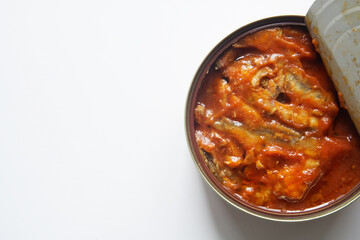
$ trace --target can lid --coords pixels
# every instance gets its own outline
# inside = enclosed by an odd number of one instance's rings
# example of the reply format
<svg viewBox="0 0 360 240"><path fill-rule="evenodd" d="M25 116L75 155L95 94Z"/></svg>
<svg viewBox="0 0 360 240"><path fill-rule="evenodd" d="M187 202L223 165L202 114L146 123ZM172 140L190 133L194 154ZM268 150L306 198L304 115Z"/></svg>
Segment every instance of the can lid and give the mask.
<svg viewBox="0 0 360 240"><path fill-rule="evenodd" d="M360 0L316 0L309 10L306 16L306 24L311 35L314 40L314 44L322 59L330 77L339 93L339 99L346 107L359 133L360 133Z"/></svg>

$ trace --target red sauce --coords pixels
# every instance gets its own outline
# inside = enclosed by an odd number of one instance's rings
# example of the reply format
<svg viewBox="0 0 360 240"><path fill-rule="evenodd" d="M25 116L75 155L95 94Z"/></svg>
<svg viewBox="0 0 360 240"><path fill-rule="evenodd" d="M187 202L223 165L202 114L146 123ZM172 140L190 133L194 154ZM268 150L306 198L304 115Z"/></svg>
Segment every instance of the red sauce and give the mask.
<svg viewBox="0 0 360 240"><path fill-rule="evenodd" d="M203 82L197 97L197 105L195 109L195 132L197 143L204 158L212 172L225 188L244 201L254 205L284 211L303 211L332 201L346 194L360 182L360 139L345 109L340 108L337 94L313 45L312 40L307 31L302 28L290 27L265 29L247 36L234 44L222 54L209 71Z"/></svg>

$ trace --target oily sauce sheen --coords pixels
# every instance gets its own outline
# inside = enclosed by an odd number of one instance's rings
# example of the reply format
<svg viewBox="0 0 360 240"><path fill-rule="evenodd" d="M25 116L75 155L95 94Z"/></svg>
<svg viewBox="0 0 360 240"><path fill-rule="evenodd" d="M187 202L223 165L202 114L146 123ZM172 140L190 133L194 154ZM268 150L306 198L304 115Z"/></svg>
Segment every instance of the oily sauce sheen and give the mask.
<svg viewBox="0 0 360 240"><path fill-rule="evenodd" d="M334 201L347 193L360 182L360 139L346 110L339 106L338 96L326 72L319 56L316 52L306 29L294 27L278 27L258 31L243 38L236 42L219 57L208 72L198 93L195 111L195 137L201 153L209 168L221 184L240 199L254 205L281 211L302 211Z"/></svg>

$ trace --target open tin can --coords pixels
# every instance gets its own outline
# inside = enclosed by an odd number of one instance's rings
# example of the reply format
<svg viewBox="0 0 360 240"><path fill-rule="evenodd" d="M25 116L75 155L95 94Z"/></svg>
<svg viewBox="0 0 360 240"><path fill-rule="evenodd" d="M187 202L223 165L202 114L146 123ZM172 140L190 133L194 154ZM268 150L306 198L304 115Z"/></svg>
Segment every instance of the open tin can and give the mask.
<svg viewBox="0 0 360 240"><path fill-rule="evenodd" d="M310 220L325 216L337 211L348 205L357 199L360 195L360 185L358 185L344 196L327 204L321 205L315 208L304 211L291 211L287 212L277 211L256 206L244 201L237 197L222 185L211 172L204 160L196 141L194 124L195 118L194 113L196 105L196 98L202 83L209 70L222 53L234 43L248 35L263 29L275 27L292 26L306 29L305 17L301 16L278 16L257 21L242 27L229 35L216 46L208 55L202 63L195 75L188 94L186 105L185 118L187 142L195 164L201 174L205 180L214 191L226 201L235 207L250 214L261 218L278 221L289 222L303 221Z"/></svg>

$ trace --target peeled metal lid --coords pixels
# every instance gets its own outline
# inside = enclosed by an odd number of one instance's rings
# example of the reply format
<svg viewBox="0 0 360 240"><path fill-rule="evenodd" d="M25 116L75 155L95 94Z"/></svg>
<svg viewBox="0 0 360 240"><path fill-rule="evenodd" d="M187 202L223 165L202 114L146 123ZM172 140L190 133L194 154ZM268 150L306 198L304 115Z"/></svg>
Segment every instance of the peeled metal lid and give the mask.
<svg viewBox="0 0 360 240"><path fill-rule="evenodd" d="M326 68L339 93L341 100L347 108L350 115L359 133L360 133L360 0L316 0L309 10L306 16L306 23L309 31L312 37L318 44L318 50Z"/></svg>

